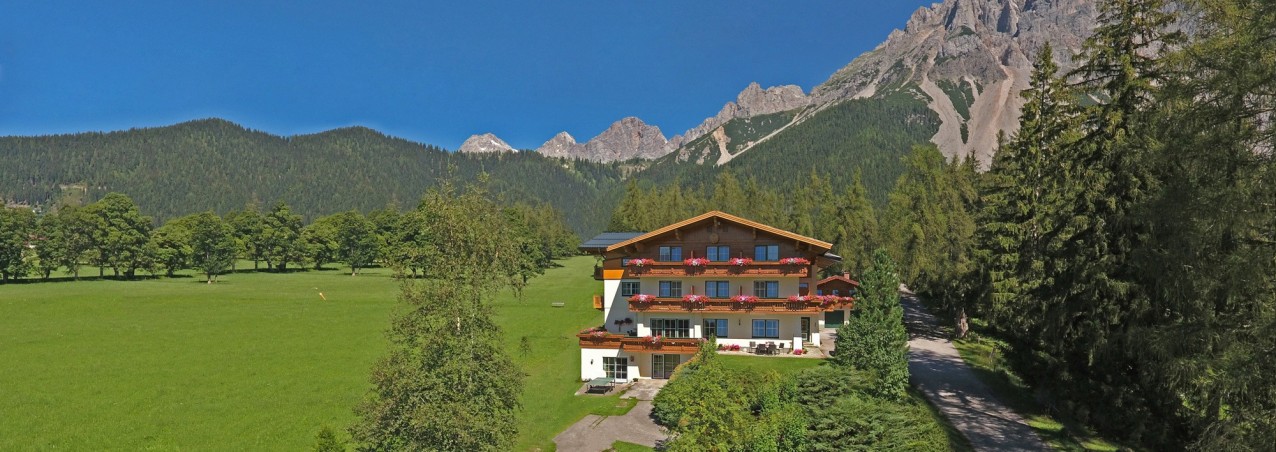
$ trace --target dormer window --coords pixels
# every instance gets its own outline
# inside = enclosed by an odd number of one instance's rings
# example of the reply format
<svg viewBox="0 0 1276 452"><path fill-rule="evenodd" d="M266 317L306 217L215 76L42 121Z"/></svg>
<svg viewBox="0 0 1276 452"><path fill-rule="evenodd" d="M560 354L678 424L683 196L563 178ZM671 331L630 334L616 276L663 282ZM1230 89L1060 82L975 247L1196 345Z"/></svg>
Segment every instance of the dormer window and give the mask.
<svg viewBox="0 0 1276 452"><path fill-rule="evenodd" d="M658 252L659 250L658 260L664 262L675 262L682 261L682 250L681 246L660 246Z"/></svg>

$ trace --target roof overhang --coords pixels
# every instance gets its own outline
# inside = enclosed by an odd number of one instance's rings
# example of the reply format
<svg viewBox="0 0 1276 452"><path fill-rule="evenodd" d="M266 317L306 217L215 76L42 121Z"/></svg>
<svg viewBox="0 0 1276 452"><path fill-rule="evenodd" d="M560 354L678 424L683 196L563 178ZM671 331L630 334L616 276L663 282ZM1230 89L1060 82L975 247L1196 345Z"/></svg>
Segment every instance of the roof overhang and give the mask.
<svg viewBox="0 0 1276 452"><path fill-rule="evenodd" d="M606 247L605 251L613 251L646 240L651 239L712 218L716 218L759 230L772 234L805 243L815 248L824 250L825 254L834 246L830 243L822 241L749 220L719 211L711 211L700 215L613 244ZM840 261L840 257L829 254Z"/></svg>

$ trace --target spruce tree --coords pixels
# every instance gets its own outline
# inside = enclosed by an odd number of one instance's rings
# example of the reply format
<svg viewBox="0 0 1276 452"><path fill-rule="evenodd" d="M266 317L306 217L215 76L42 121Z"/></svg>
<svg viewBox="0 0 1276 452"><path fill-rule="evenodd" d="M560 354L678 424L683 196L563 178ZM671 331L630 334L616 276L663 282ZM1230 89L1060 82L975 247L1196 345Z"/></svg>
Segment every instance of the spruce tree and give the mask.
<svg viewBox="0 0 1276 452"><path fill-rule="evenodd" d="M1049 221L1057 208L1058 192L1064 183L1060 179L1065 163L1063 149L1076 139L1078 114L1071 102L1072 95L1061 76L1051 48L1047 43L1038 54L1028 87L1022 94L1024 101L1018 132L996 152L982 190L981 223L978 256L983 287L981 300L998 329L1012 334L1012 339L1022 339L1036 334L1043 314L1041 295L1037 290L1046 280L1044 255L1048 244Z"/></svg>
<svg viewBox="0 0 1276 452"><path fill-rule="evenodd" d="M837 365L854 368L865 372L873 377L873 389L876 395L897 400L905 398L909 379L908 362L908 336L903 321L903 310L900 304L899 281L894 263L885 249L878 249L873 256L872 266L866 271L861 280L860 294L845 324L839 328L832 361Z"/></svg>
<svg viewBox="0 0 1276 452"><path fill-rule="evenodd" d="M866 270L871 262L873 250L881 246L877 220L874 207L868 197L867 191L862 182L861 172L858 168L854 174L852 182L838 199L836 207L836 220L832 222L836 227L835 232L832 237L835 242L835 250L843 259L842 270L851 273L857 277Z"/></svg>

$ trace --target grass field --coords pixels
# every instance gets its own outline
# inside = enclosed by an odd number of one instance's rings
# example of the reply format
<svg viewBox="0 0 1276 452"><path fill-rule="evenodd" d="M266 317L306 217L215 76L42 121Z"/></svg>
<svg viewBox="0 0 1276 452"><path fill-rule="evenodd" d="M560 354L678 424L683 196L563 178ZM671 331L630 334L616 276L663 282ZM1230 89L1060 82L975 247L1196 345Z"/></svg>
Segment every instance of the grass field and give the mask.
<svg viewBox="0 0 1276 452"><path fill-rule="evenodd" d="M97 450L173 449L296 450L308 448L323 424L342 431L353 419L352 408L366 392L369 367L384 352L386 327L399 289L386 270L372 269L355 278L336 270L276 274L245 272L226 275L214 286L190 277L121 281L48 282L0 286L0 397L0 450L50 449ZM614 413L629 409L613 397L575 397L580 356L573 333L600 320L589 299L602 285L590 279L592 258L569 259L531 283L522 302L506 295L497 302L498 321L503 325L510 352L526 371L518 450L550 449L554 435L589 412ZM550 308L556 300L568 303L565 308Z"/></svg>

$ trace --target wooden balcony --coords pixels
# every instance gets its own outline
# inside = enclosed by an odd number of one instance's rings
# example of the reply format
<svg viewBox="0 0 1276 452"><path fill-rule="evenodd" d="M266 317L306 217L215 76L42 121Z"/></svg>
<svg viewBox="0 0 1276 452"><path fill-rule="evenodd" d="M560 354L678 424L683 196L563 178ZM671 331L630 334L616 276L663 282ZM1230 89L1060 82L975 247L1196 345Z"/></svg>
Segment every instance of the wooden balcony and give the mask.
<svg viewBox="0 0 1276 452"><path fill-rule="evenodd" d="M644 337L632 337L615 334L610 334L600 337L594 337L590 334L578 334L580 348L605 349L620 349L632 352L651 352L684 354L697 352L703 339L697 338L663 338L657 343L649 343Z"/></svg>
<svg viewBox="0 0 1276 452"><path fill-rule="evenodd" d="M843 303L823 304L819 301L799 302L791 302L786 298L769 299L763 298L754 303L742 303L734 302L728 299L711 299L703 303L695 304L685 302L680 298L657 298L650 303L629 302L629 309L634 312L712 312L747 314L751 313L768 314L774 313L785 314L802 314L819 313L833 310L850 308L853 303Z"/></svg>
<svg viewBox="0 0 1276 452"><path fill-rule="evenodd" d="M712 262L705 266L698 267L688 266L680 262L658 262L642 266L624 266L624 277L628 278L655 277L678 277L693 276L716 277L796 277L803 278L808 276L810 271L810 265L799 265L781 264L777 262L756 262L745 266L733 265L726 262Z"/></svg>

